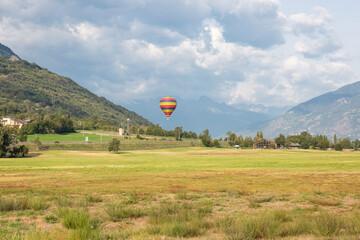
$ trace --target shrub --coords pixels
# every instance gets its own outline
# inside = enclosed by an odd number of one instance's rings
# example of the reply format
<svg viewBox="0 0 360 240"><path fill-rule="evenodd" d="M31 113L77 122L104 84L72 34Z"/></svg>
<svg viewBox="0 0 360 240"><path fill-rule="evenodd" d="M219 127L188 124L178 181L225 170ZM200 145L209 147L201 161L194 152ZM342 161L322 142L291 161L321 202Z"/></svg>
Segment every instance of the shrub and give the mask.
<svg viewBox="0 0 360 240"><path fill-rule="evenodd" d="M109 141L108 146L108 151L115 151L113 152L119 151L120 147L120 143L119 139L115 138L113 138Z"/></svg>

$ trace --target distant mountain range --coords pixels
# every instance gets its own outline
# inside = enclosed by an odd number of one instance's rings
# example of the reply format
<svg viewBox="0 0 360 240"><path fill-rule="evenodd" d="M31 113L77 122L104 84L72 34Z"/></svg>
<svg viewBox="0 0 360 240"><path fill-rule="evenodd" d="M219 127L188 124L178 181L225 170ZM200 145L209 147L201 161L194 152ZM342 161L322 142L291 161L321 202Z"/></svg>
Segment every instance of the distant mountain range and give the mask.
<svg viewBox="0 0 360 240"><path fill-rule="evenodd" d="M224 103L219 103L209 98L204 96L194 100L184 99L180 97L174 96L177 101L177 108L168 121L159 106L159 102L162 97L160 97L144 101L139 101L128 104L125 104L126 107L132 109L151 121L156 124L157 122L162 127L169 130L181 125L185 131L193 131L199 134L204 130L209 128L210 134L214 137L220 137L225 135L227 131L238 131L245 128L250 124L257 122L263 123L276 117L287 110L289 108L278 108L274 107L268 108L262 105L243 105L240 109L228 105Z"/></svg>
<svg viewBox="0 0 360 240"><path fill-rule="evenodd" d="M21 59L9 48L1 44L0 46L0 116L17 116L20 118L40 118L46 114L51 113L61 114L66 113L78 119L94 117L116 125L125 125L127 121L127 117L131 119L131 123L135 125L150 125L151 122L135 113L94 94L79 85L69 78L58 75L47 70L34 63L30 63Z"/></svg>
<svg viewBox="0 0 360 240"><path fill-rule="evenodd" d="M335 91L327 93L300 104L292 108L282 115L275 119L256 128L263 131L265 137L272 138L278 136L279 132L287 135L298 134L302 131L306 131L314 135L321 134L331 137L335 134L339 137L349 137L352 139L360 138L360 81L342 87ZM256 129L248 129L247 132L253 134Z"/></svg>

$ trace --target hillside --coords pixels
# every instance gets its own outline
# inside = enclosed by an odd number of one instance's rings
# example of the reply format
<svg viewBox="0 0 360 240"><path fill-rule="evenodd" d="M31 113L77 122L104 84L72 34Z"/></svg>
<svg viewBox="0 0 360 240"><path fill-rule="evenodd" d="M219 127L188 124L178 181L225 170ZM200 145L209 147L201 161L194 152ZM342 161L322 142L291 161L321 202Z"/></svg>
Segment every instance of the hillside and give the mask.
<svg viewBox="0 0 360 240"><path fill-rule="evenodd" d="M23 118L28 118L28 117L40 119L45 114L69 114L74 118L80 119L84 118L95 117L117 125L125 124L129 117L133 125L150 125L150 122L137 114L92 93L79 85L69 78L57 75L35 64L19 59L10 49L1 44L0 49L0 87L0 116L17 116ZM17 57L17 61L13 56Z"/></svg>
<svg viewBox="0 0 360 240"><path fill-rule="evenodd" d="M333 137L332 136L336 133L338 137L349 137L352 139L360 138L360 81L345 86L335 91L327 93L300 104L292 108L284 114L261 127L265 136L270 137L276 137L279 133L290 134L297 134L303 131L307 131L312 134L321 134Z"/></svg>

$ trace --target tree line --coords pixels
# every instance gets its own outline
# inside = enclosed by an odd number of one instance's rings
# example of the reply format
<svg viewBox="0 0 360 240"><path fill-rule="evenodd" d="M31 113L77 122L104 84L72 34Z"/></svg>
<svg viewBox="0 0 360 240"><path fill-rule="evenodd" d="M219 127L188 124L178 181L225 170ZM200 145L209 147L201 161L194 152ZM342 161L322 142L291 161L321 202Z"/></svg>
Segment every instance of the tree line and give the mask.
<svg viewBox="0 0 360 240"><path fill-rule="evenodd" d="M288 149L292 144L299 144L301 149L320 149L324 150L329 148L334 149L339 151L345 149L354 149L358 150L360 147L360 140L358 139L351 141L349 137L343 138L337 138L336 133L332 139L324 135L320 135L312 136L309 132L304 131L297 135L290 135L286 136L281 133L274 140L278 145ZM263 133L259 130L254 138L250 136L244 137L235 133L228 131L226 134L227 137L223 140L231 146L238 145L241 147L252 147L253 143L258 141L264 139Z"/></svg>

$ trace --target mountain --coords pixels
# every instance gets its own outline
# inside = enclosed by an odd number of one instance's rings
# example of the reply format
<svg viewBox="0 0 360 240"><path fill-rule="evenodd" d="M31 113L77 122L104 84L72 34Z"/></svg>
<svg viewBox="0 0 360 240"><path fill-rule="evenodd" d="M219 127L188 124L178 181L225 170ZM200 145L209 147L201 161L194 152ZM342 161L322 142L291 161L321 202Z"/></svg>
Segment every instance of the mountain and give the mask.
<svg viewBox="0 0 360 240"><path fill-rule="evenodd" d="M352 139L360 138L360 81L342 87L335 91L327 93L300 104L292 108L284 114L260 127L266 137L270 138L278 136L279 133L287 134L298 134L302 131L306 131L314 135L321 134L331 137L335 134L339 137L349 137Z"/></svg>
<svg viewBox="0 0 360 240"><path fill-rule="evenodd" d="M11 49L4 45L0 43L0 56L4 57L9 60L18 60L20 59Z"/></svg>
<svg viewBox="0 0 360 240"><path fill-rule="evenodd" d="M119 125L125 125L129 117L133 125L149 125L152 123L135 113L94 94L79 85L69 78L58 75L47 70L34 63L30 63L21 59L7 47L1 44L0 49L0 87L0 116L17 116L21 118L30 118L40 119L46 114L70 114L72 118L80 119L94 117L101 119L109 123Z"/></svg>
<svg viewBox="0 0 360 240"><path fill-rule="evenodd" d="M273 115L260 112L243 109L239 109L228 105L224 103L219 103L207 97L203 96L198 99L183 99L180 97L174 97L177 101L177 107L168 121L159 106L160 97L153 99L125 104L126 107L133 109L154 123L158 123L163 128L168 130L173 129L178 126L182 126L185 131L193 131L199 134L205 129L209 129L211 135L216 138L225 135L227 131L231 131L235 132L246 127L248 125L255 122L263 122L274 118ZM265 109L267 107L261 106Z"/></svg>

